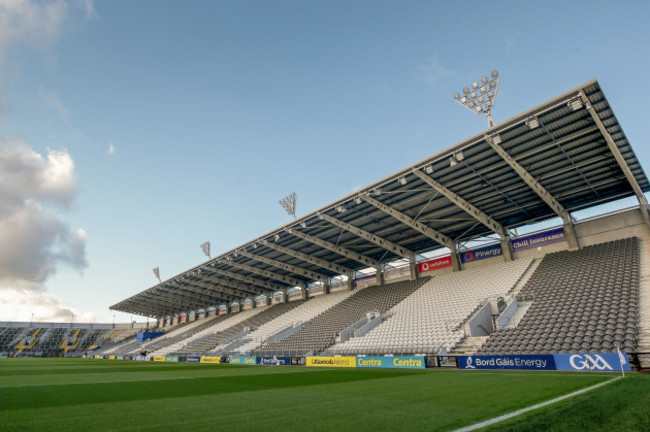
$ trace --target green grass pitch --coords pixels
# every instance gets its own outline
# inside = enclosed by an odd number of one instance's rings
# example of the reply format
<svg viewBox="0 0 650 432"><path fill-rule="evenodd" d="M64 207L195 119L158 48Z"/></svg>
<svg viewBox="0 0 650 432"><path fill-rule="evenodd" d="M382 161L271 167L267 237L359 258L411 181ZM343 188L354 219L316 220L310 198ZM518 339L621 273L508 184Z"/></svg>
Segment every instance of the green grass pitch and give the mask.
<svg viewBox="0 0 650 432"><path fill-rule="evenodd" d="M86 431L91 430L152 431L222 430L245 431L377 431L452 430L536 404L614 378L613 374L541 372L367 369L209 365L182 363L156 363L84 359L0 359L0 431ZM630 374L626 378L579 396L495 426L491 430L573 430L607 431L650 430L650 376Z"/></svg>

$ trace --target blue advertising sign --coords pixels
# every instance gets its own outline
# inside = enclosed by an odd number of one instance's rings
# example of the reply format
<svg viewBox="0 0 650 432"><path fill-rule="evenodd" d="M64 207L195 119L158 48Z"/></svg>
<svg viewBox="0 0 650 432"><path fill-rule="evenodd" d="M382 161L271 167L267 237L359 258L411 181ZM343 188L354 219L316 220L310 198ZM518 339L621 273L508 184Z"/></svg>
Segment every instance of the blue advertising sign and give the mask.
<svg viewBox="0 0 650 432"><path fill-rule="evenodd" d="M263 357L259 358L259 363L257 364L264 365L291 365L291 358L289 357L277 357L273 356L275 357Z"/></svg>
<svg viewBox="0 0 650 432"><path fill-rule="evenodd" d="M460 252L461 263L465 264L466 263L471 262L502 255L503 253L502 248L500 244L495 244L483 247L466 251Z"/></svg>
<svg viewBox="0 0 650 432"><path fill-rule="evenodd" d="M179 360L178 356L166 356L165 358L165 362L178 362Z"/></svg>
<svg viewBox="0 0 650 432"><path fill-rule="evenodd" d="M577 371L581 371L616 372L621 371L621 361L617 353L599 353L597 354L558 354L554 355L556 364L558 370ZM623 366L623 371L631 371L629 360Z"/></svg>
<svg viewBox="0 0 650 432"><path fill-rule="evenodd" d="M458 363L459 369L501 369L524 370L556 370L556 365L553 355L504 355L502 356L458 356Z"/></svg>
<svg viewBox="0 0 650 432"><path fill-rule="evenodd" d="M201 356L187 356L189 357L185 357L185 362L200 363Z"/></svg>
<svg viewBox="0 0 650 432"><path fill-rule="evenodd" d="M558 228L547 231L517 238L512 240L512 247L515 252L528 249L559 242L565 241L565 236L563 228Z"/></svg>
<svg viewBox="0 0 650 432"><path fill-rule="evenodd" d="M257 358L255 357L238 356L236 357L230 357L229 359L229 363L232 364L236 364L253 365L257 364Z"/></svg>
<svg viewBox="0 0 650 432"><path fill-rule="evenodd" d="M425 361L424 356L397 356L395 357L357 357L357 367L364 368L394 368L425 369Z"/></svg>

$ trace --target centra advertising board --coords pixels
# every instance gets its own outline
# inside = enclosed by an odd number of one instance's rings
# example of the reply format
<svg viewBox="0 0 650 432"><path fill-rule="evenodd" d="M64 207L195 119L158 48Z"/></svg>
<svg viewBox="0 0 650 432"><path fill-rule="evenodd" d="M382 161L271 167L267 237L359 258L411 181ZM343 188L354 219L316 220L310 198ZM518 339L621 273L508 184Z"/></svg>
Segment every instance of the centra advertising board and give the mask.
<svg viewBox="0 0 650 432"><path fill-rule="evenodd" d="M234 356L229 358L229 363L232 364L253 365L257 364L257 358L255 357L241 356Z"/></svg>
<svg viewBox="0 0 650 432"><path fill-rule="evenodd" d="M356 366L360 368L394 368L425 369L425 361L424 356L395 356L393 357L357 357L357 362Z"/></svg>

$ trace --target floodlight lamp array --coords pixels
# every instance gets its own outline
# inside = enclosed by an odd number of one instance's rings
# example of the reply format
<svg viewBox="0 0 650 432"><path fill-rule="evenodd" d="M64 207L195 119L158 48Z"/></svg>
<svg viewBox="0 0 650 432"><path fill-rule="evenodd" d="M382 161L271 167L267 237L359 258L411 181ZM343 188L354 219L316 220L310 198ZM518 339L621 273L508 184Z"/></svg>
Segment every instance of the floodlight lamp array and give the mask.
<svg viewBox="0 0 650 432"><path fill-rule="evenodd" d="M454 95L455 100L460 104L476 114L484 114L488 116L489 127L493 127L494 123L489 112L494 107L499 86L500 78L498 71L494 70L491 74L490 78L484 77L479 81L472 83L471 87L465 87L462 94L458 93Z"/></svg>

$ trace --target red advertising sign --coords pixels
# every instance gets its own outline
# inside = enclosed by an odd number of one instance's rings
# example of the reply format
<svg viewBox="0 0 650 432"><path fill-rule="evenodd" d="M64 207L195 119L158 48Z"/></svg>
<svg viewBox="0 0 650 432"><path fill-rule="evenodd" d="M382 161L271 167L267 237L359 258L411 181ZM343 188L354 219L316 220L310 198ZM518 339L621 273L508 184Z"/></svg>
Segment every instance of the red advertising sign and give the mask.
<svg viewBox="0 0 650 432"><path fill-rule="evenodd" d="M439 269L452 266L451 256L444 257L438 258L428 261L419 263L418 268L419 273L422 273Z"/></svg>

